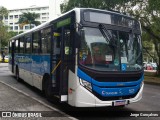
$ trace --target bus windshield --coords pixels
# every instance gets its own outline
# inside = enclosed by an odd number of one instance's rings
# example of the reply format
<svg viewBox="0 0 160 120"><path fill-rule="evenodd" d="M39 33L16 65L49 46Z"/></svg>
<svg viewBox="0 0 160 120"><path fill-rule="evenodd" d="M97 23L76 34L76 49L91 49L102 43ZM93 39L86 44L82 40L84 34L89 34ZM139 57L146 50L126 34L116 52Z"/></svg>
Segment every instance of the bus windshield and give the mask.
<svg viewBox="0 0 160 120"><path fill-rule="evenodd" d="M83 36L81 40L81 47L79 53L79 63L84 66L89 68L92 69L100 71L121 71L122 64L126 64L124 65L126 66L125 71L133 71L142 69L142 58L140 36L136 35L132 33L128 33L120 31L112 30L108 30L106 31L99 28L94 28L84 27L82 31L83 32Z"/></svg>

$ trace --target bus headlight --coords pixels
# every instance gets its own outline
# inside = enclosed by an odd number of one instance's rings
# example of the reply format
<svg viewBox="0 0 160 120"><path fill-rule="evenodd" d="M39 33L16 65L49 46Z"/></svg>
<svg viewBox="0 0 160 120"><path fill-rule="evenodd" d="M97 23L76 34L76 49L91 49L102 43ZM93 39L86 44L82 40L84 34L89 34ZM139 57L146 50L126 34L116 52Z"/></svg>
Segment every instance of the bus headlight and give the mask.
<svg viewBox="0 0 160 120"><path fill-rule="evenodd" d="M80 84L87 89L87 90L92 91L92 87L91 83L88 82L84 80L80 79Z"/></svg>

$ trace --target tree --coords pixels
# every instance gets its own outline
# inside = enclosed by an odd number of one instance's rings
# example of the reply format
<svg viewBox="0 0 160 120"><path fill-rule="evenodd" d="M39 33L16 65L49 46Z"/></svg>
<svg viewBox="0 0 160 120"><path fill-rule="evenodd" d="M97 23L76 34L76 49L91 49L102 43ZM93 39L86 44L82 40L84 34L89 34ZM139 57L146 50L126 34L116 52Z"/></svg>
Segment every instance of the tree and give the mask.
<svg viewBox="0 0 160 120"><path fill-rule="evenodd" d="M2 21L4 16L7 16L8 15L8 11L5 7L1 6L0 7L0 21Z"/></svg>
<svg viewBox="0 0 160 120"><path fill-rule="evenodd" d="M8 32L8 26L6 26L3 22L3 18L6 16L8 16L8 10L6 8L2 7L0 7L0 48L3 47L8 46L8 42L9 38L10 38L18 34L18 33L12 31ZM1 53L1 48L0 51Z"/></svg>
<svg viewBox="0 0 160 120"><path fill-rule="evenodd" d="M19 26L22 28L24 25L29 24L31 30L31 26L32 24L38 26L36 25L40 25L40 22L35 20L38 18L39 18L40 15L36 13L26 12L28 13L23 13L18 22Z"/></svg>
<svg viewBox="0 0 160 120"><path fill-rule="evenodd" d="M9 33L10 38L15 36L19 34L20 34L20 33L12 31L7 32Z"/></svg>
<svg viewBox="0 0 160 120"><path fill-rule="evenodd" d="M0 41L1 47L3 47L7 45L8 45L9 36L8 31L8 27L6 26L2 23L0 23L1 24L0 27Z"/></svg>
<svg viewBox="0 0 160 120"><path fill-rule="evenodd" d="M7 32L8 28L5 24L4 26L3 20L3 17L8 15L8 10L4 7L0 6L0 50L1 52L1 47L3 47L7 45L8 43L9 35L8 34L8 30Z"/></svg>
<svg viewBox="0 0 160 120"><path fill-rule="evenodd" d="M156 61L158 59L157 56L156 51L155 53L153 41L150 35L144 31L142 35L142 38L143 42L142 40L143 46L143 57L144 61L150 62L149 61L151 62L152 60Z"/></svg>
<svg viewBox="0 0 160 120"><path fill-rule="evenodd" d="M87 8L96 8L110 10L115 10L116 6L117 8L119 4L121 6L123 5L128 1L130 0L70 0L68 1L67 1L63 3L60 5L61 9L62 14L63 13L68 11L76 7Z"/></svg>

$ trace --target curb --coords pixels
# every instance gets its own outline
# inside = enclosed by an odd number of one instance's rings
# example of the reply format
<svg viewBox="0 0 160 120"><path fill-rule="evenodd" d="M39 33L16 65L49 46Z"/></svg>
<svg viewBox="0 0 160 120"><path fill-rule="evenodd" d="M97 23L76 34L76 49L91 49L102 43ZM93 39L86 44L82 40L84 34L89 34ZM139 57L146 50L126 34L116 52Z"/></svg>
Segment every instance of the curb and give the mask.
<svg viewBox="0 0 160 120"><path fill-rule="evenodd" d="M77 119L67 114L62 111L61 111L58 109L46 104L46 103L42 101L37 99L38 98L33 97L26 93L8 84L2 81L0 81L0 83L4 84L5 85L18 92L26 96L27 97L29 97L34 100L38 102L48 108L52 109L52 110L60 113L64 115L64 117L67 117L72 120L77 120Z"/></svg>

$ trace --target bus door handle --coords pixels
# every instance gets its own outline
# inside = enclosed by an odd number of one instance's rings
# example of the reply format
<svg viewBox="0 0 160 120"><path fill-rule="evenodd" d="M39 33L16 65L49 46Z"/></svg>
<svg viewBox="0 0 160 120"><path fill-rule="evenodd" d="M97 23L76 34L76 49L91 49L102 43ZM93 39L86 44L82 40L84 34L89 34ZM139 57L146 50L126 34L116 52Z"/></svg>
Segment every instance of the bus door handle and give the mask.
<svg viewBox="0 0 160 120"><path fill-rule="evenodd" d="M54 68L51 73L52 75L61 63L63 61L60 60L56 66Z"/></svg>

